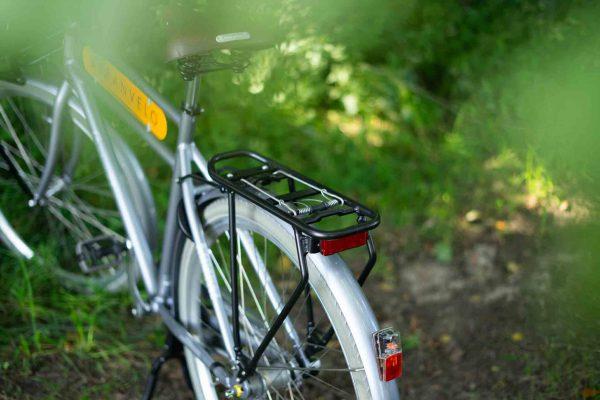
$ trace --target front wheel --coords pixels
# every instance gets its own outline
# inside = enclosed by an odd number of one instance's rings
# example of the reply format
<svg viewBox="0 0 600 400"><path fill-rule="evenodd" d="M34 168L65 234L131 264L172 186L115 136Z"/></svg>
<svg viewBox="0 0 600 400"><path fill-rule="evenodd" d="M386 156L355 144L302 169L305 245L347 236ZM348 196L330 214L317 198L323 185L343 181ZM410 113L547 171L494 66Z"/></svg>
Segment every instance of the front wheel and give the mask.
<svg viewBox="0 0 600 400"><path fill-rule="evenodd" d="M84 292L97 288L114 291L126 288L128 264L133 262L125 255L123 262L86 273L79 267L76 252L76 244L106 236L125 243L125 230L109 184L100 163L95 146L89 135L86 117L78 103L73 98L68 102L62 127L63 137L55 170L50 182L43 205L32 208L28 203L39 184L47 158L53 114L53 106L57 96L57 87L29 78L26 83L20 85L0 80L0 145L3 152L0 157L0 209L0 244L6 242L14 253L29 259L45 249L54 260L47 262L65 286ZM148 240L152 243L156 235L155 208L148 183L136 158L121 138L112 133L111 140L119 168L124 171L124 178Z"/></svg>
<svg viewBox="0 0 600 400"><path fill-rule="evenodd" d="M341 258L337 256L310 255L307 259L312 306L316 331L322 333L332 325L336 336L325 346L313 345L314 354L307 360L302 350L307 350L308 295L301 297L260 361L257 371L259 384L251 398L266 399L398 399L396 383L383 383L379 378L371 337L378 327L373 313L354 277ZM244 353L251 357L281 306L300 279L293 231L290 226L246 201L237 199L236 206L237 237L240 292L240 329ZM193 243L182 235L180 239L175 298L178 316L183 323L196 334L217 360L227 367L233 367L225 351L203 280L201 269ZM226 199L218 199L203 209L203 221L212 261L226 305L230 310L230 284L228 257L229 242L228 227L228 205ZM197 397L201 399L222 399L224 388L214 381L207 366L202 364L187 348L185 354L191 379Z"/></svg>

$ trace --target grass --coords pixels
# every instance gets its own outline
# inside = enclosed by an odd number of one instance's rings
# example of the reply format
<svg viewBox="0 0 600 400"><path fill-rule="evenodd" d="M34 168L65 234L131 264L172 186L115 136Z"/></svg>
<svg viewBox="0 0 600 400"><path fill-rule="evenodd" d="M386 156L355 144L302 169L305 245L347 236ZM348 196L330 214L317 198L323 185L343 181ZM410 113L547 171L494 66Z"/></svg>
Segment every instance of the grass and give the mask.
<svg viewBox="0 0 600 400"><path fill-rule="evenodd" d="M113 294L98 292L86 295L77 294L64 288L52 272L50 257L33 262L27 262L11 258L3 249L2 258L2 278L0 282L0 290L4 293L0 310L0 357L2 361L0 383L0 393L11 398L37 397L54 398L64 398L65 393L82 398L105 398L116 392L122 392L128 385L118 376L123 375L123 379L133 379L141 388L151 355L162 345L162 330L158 321L154 318L142 322L132 318L129 311L131 302L126 293ZM52 253L52 248L45 248L42 253ZM64 387L70 380L74 388Z"/></svg>

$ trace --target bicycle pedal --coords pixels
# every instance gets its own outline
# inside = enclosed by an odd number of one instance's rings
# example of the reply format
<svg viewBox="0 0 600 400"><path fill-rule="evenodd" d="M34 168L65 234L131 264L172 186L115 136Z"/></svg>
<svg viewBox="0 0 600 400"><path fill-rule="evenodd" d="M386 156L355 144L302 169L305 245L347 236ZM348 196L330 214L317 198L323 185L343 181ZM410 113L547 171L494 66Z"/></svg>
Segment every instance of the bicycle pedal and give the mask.
<svg viewBox="0 0 600 400"><path fill-rule="evenodd" d="M123 261L127 248L124 242L112 236L100 236L84 241L78 242L76 246L76 254L79 266L84 273L89 274L104 270L119 267Z"/></svg>

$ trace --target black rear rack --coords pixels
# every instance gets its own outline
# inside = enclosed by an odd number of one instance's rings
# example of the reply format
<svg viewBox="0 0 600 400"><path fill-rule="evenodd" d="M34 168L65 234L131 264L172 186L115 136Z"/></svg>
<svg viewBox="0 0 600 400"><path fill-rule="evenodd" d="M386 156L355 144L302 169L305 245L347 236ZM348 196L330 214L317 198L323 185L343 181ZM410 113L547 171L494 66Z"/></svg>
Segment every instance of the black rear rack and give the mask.
<svg viewBox="0 0 600 400"><path fill-rule="evenodd" d="M371 230L378 226L380 221L379 214L342 194L268 158L255 152L239 150L216 155L208 163L209 174L219 185L241 196L292 225L304 234L314 239L336 239ZM318 227L319 223L332 220L334 216L340 217L354 214L356 218L350 224L347 218L345 226L333 228ZM237 167L225 166L226 160L259 165ZM278 193L271 188L275 183L286 182L283 193Z"/></svg>
<svg viewBox="0 0 600 400"><path fill-rule="evenodd" d="M236 245L230 245L231 306L234 349L238 366L237 379L241 382L254 373L263 354L302 293L305 293L307 324L306 346L303 350L307 358L323 350L335 333L332 327L322 334L316 332L310 290L306 254L320 252L326 256L352 248L366 245L369 258L364 268L357 278L358 284L363 285L374 266L377 258L373 241L369 231L377 227L380 221L379 214L357 202L299 173L255 152L239 150L216 155L208 162L208 172L219 188L228 194L229 218L229 243L236 243L237 239L235 195L239 195L289 224L293 227L301 279L274 320L251 358L243 355L239 321L239 274ZM298 359L302 367L308 367L302 360ZM332 221L335 228L326 227ZM344 217L336 220L332 217Z"/></svg>

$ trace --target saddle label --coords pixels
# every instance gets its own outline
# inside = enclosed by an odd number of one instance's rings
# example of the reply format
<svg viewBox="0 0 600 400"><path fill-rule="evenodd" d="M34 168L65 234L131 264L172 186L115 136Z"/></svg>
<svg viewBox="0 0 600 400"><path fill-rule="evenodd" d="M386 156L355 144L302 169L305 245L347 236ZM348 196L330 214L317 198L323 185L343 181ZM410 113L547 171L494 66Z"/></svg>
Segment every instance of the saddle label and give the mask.
<svg viewBox="0 0 600 400"><path fill-rule="evenodd" d="M165 139L167 134L167 121L164 111L146 95L120 71L105 59L93 52L87 45L83 50L83 61L85 70L105 89L121 102L140 122L160 140Z"/></svg>

